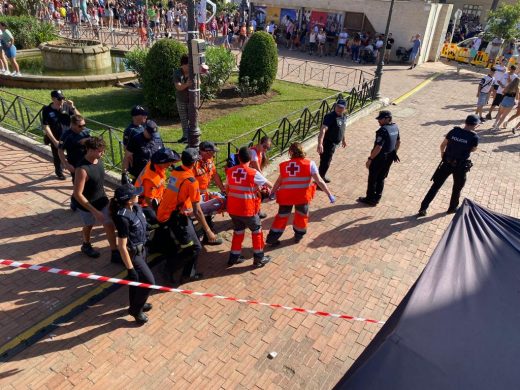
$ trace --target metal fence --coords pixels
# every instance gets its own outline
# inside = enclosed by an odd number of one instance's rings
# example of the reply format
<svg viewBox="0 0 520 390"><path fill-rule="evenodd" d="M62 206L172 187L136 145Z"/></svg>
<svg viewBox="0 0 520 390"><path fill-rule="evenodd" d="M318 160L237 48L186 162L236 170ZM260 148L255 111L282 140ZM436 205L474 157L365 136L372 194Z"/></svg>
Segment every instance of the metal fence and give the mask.
<svg viewBox="0 0 520 390"><path fill-rule="evenodd" d="M5 128L37 140L43 143L42 115L43 103L13 94L5 90L0 90L0 124ZM122 130L113 127L103 123L88 118L84 118L88 129L92 130L93 134L97 136L103 137L107 144L107 149L104 159L105 165L108 169L117 171L121 170L121 163L123 159L124 153L122 142Z"/></svg>
<svg viewBox="0 0 520 390"><path fill-rule="evenodd" d="M271 137L273 141L273 148L269 154L270 157L277 157L286 151L292 142L307 140L318 132L325 114L331 111L337 99L342 98L347 102L346 112L350 115L362 109L372 102L375 97L374 78L369 74L360 74L354 73L362 82L352 88L335 94L276 120L245 133L228 141L217 143L221 148L222 152L216 157L218 167L222 169L227 159L242 146L251 145L258 142L265 135ZM44 104L31 99L19 96L0 88L0 124L9 129L41 141L43 140L42 121L42 111ZM87 128L92 130L94 135L103 137L107 143L107 152L105 156L106 165L110 170L120 171L124 153L122 142L122 130L85 117ZM164 143L170 146L180 145L166 139Z"/></svg>
<svg viewBox="0 0 520 390"><path fill-rule="evenodd" d="M293 112L280 119L266 124L256 129L243 134L224 143L227 153L227 157L236 152L241 146L252 145L259 142L263 136L269 136L272 140L273 147L269 154L270 157L275 157L280 155L287 151L291 143L296 142L302 142L309 139L318 132L321 126L324 116L333 109L335 102L341 98L346 100L346 114L351 115L359 111L371 103L375 98L375 78L368 79L368 77L363 76L364 81L353 88L330 96L307 107L301 110ZM219 161L219 164L224 164L226 161Z"/></svg>
<svg viewBox="0 0 520 390"><path fill-rule="evenodd" d="M83 28L79 29L74 32L68 25L62 28L59 34L61 37L74 40L75 39L95 40L109 47L130 50L139 47L140 43L140 37L134 29L123 31L119 31L99 28L95 30L91 28Z"/></svg>

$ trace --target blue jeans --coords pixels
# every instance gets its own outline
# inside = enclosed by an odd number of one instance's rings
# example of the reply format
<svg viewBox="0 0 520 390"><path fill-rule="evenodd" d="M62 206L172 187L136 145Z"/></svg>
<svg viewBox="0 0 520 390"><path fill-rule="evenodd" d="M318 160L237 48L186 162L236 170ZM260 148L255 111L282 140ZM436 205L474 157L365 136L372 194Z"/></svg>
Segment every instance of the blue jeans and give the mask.
<svg viewBox="0 0 520 390"><path fill-rule="evenodd" d="M345 44L338 44L338 46L335 54L336 56L338 55L340 50L341 50L341 56L342 58L344 54Z"/></svg>
<svg viewBox="0 0 520 390"><path fill-rule="evenodd" d="M352 60L355 61L359 61L360 46L356 45L354 45L351 47L352 53Z"/></svg>

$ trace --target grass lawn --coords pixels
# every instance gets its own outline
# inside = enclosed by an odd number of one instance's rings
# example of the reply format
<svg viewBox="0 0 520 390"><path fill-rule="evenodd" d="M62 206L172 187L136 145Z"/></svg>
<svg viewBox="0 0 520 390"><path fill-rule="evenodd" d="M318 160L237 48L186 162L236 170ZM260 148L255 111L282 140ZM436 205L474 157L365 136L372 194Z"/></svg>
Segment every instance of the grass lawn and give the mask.
<svg viewBox="0 0 520 390"><path fill-rule="evenodd" d="M229 110L222 115L205 123L200 124L203 134L202 138L218 142L222 142L240 135L267 123L278 120L294 111L300 111L305 107L328 96L333 95L335 91L322 88L306 86L282 81L274 81L273 90L277 93L272 98L263 104L247 106L237 110ZM136 104L143 104L143 96L141 91L129 89L108 87L92 89L75 89L63 91L67 99L73 100L76 106L85 117L100 122L122 130L127 126L131 119L129 112L132 106ZM0 91L0 96L7 100L13 99L5 91L39 102L46 104L50 103L50 91L46 90L6 88ZM161 130L164 141L172 141L179 138L180 128L178 121L161 120ZM36 113L40 105L26 101ZM87 125L95 130L97 126Z"/></svg>

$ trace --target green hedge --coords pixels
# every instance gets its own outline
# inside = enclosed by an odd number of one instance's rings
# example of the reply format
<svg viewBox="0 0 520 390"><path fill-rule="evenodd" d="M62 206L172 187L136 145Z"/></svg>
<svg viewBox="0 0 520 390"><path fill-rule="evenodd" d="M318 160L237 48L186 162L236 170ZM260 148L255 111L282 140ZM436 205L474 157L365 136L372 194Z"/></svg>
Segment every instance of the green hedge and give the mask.
<svg viewBox="0 0 520 390"><path fill-rule="evenodd" d="M38 47L41 43L54 40L58 38L58 34L53 24L45 22L41 22L35 18L30 16L0 16L0 22L4 22L13 35L17 49L29 49Z"/></svg>
<svg viewBox="0 0 520 390"><path fill-rule="evenodd" d="M235 66L235 57L230 51L223 47L211 46L206 49L206 63L209 68L209 72L201 77L201 98L205 100L215 99L223 86L229 78Z"/></svg>
<svg viewBox="0 0 520 390"><path fill-rule="evenodd" d="M180 59L183 54L187 54L187 49L186 45L175 40L163 39L156 42L149 51L146 57L145 65L143 73L143 89L146 106L154 113L162 116L171 117L178 115L174 82L174 70L180 67Z"/></svg>
<svg viewBox="0 0 520 390"><path fill-rule="evenodd" d="M249 39L243 50L239 70L239 84L247 82L256 84L258 94L264 94L269 91L276 77L278 62L277 46L272 36L265 32L261 31L253 34Z"/></svg>

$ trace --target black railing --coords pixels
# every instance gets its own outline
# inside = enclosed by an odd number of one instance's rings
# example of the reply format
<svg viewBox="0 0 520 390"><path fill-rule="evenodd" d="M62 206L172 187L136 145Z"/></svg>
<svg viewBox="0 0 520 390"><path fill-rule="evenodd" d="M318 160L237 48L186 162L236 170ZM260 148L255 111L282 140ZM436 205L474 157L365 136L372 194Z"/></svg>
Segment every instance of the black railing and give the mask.
<svg viewBox="0 0 520 390"><path fill-rule="evenodd" d="M374 78L368 79L368 75L356 76L362 77L363 81L352 89L343 91L316 102L300 110L296 111L225 142L217 142L222 151L216 158L218 167L223 168L226 160L242 146L258 143L265 134L273 139L273 148L269 155L271 157L279 156L287 150L292 142L307 140L318 132L325 114L332 110L337 99L342 98L346 100L346 110L349 115L355 113L370 104L375 98ZM38 140L43 141L42 120L42 109L44 104L31 99L19 96L7 91L0 89L0 124L6 128ZM107 143L107 151L105 158L107 167L112 170L120 171L124 153L122 142L122 130L85 117L87 128L92 130L95 135L103 137ZM180 144L165 139L165 144L173 146Z"/></svg>
<svg viewBox="0 0 520 390"><path fill-rule="evenodd" d="M280 155L287 151L291 143L306 141L318 132L322 123L324 116L333 109L335 102L341 98L346 100L346 111L348 115L352 115L365 107L375 99L375 78L367 79L352 89L348 90L332 95L305 108L303 110L295 111L282 118L264 125L230 140L225 145L228 158L242 146L249 146L259 142L263 136L269 136L272 140L273 148L269 154L270 157L275 157ZM219 165L225 164L225 160L219 159Z"/></svg>
<svg viewBox="0 0 520 390"><path fill-rule="evenodd" d="M42 142L43 140L42 117L42 111L44 104L31 99L16 95L4 90L0 90L0 103L1 107L0 116L0 124L4 127L15 132L22 134ZM88 129L92 130L93 134L103 137L107 144L107 150L104 158L106 167L111 170L121 170L121 164L124 154L124 150L122 144L122 130L118 129L106 124L85 117L85 119Z"/></svg>

